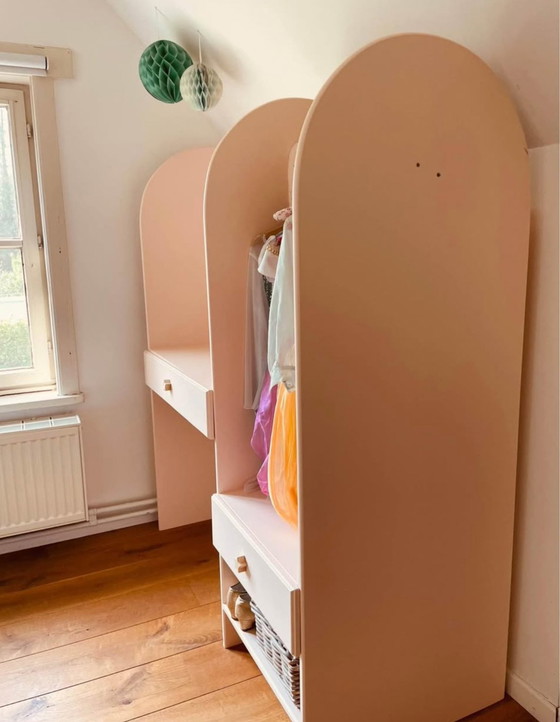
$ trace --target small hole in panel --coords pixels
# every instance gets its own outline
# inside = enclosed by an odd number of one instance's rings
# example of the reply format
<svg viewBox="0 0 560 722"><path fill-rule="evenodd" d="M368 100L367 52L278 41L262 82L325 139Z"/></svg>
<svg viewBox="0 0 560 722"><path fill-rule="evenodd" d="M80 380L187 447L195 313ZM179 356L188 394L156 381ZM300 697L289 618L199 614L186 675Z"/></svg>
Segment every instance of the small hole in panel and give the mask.
<svg viewBox="0 0 560 722"><path fill-rule="evenodd" d="M420 167L420 163L418 161L416 164L416 167Z"/></svg>
<svg viewBox="0 0 560 722"><path fill-rule="evenodd" d="M437 175L437 177L441 177L441 173L439 172L435 175Z"/></svg>

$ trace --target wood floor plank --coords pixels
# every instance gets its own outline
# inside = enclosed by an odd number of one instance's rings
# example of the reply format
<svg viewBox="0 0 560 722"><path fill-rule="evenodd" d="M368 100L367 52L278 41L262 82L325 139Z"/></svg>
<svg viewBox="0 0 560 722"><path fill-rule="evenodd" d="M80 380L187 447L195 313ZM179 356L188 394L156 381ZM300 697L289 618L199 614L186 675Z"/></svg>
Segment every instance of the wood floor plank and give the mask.
<svg viewBox="0 0 560 722"><path fill-rule="evenodd" d="M131 589L115 596L104 597L29 615L0 626L0 663L87 639L145 622L192 609L200 605L188 582L188 577L178 579L174 578L144 587ZM218 570L211 572L217 577Z"/></svg>
<svg viewBox="0 0 560 722"><path fill-rule="evenodd" d="M535 718L513 700L507 696L503 701L466 718L459 722L536 722Z"/></svg>
<svg viewBox="0 0 560 722"><path fill-rule="evenodd" d="M0 706L39 696L142 665L221 640L221 624L220 603L215 603L134 626L79 642L36 654L31 659L27 658L4 662L0 666ZM33 675L28 674L29 669L33 669Z"/></svg>
<svg viewBox="0 0 560 722"><path fill-rule="evenodd" d="M215 643L70 688L22 702L0 708L0 722L126 722L163 708L172 706L259 675L258 670L251 658L245 651L225 650L220 643Z"/></svg>
<svg viewBox="0 0 560 722"><path fill-rule="evenodd" d="M174 578L187 578L190 573L217 569L218 562L215 553L211 556L205 555L188 563L180 556L158 561L146 560L65 580L60 582L30 588L26 590L0 594L0 625L31 615L70 606L88 600L105 598L117 595L134 588L138 589Z"/></svg>
<svg viewBox="0 0 560 722"><path fill-rule="evenodd" d="M211 543L209 522L202 523L160 532L155 523L141 525L146 528L139 535L137 526L36 548L0 555L0 591L13 592L58 582L80 576L147 560L166 559L172 554L188 563L196 558L215 554Z"/></svg>
<svg viewBox="0 0 560 722"><path fill-rule="evenodd" d="M219 574L219 569L209 569L199 573L193 573L189 578L189 584L199 604L206 604L220 600L221 596Z"/></svg>
<svg viewBox="0 0 560 722"><path fill-rule="evenodd" d="M32 694L36 696L0 708L0 722L128 722L135 719L144 722L286 722L286 715L247 654L222 648L214 642L202 647L188 648L206 628L209 642L218 628L199 624L190 638L187 613L210 603L219 620L219 589L217 556L211 544L210 527L206 524L160 532L155 524L147 524L0 557L0 663L0 686L5 701ZM537 722L509 697L502 702L462 721L471 722ZM162 617L177 617L173 623L157 621ZM142 634L130 630L141 626Z"/></svg>
<svg viewBox="0 0 560 722"><path fill-rule="evenodd" d="M183 722L187 721L198 722L289 722L289 718L279 704L275 696L263 677L257 677L199 698L138 718L138 722Z"/></svg>

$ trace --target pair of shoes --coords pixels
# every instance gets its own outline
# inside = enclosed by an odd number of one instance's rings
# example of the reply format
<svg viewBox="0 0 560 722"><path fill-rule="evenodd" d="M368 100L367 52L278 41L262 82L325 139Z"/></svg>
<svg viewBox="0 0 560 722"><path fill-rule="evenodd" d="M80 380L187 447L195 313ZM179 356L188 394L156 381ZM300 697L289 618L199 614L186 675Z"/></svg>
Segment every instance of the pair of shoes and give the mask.
<svg viewBox="0 0 560 722"><path fill-rule="evenodd" d="M246 592L242 592L237 599L235 605L235 613L236 617L239 622L241 629L245 631L251 629L255 623L255 616L250 607L250 597Z"/></svg>
<svg viewBox="0 0 560 722"><path fill-rule="evenodd" d="M239 583L232 586L228 591L226 603L231 616L235 620L239 622L241 629L245 631L251 629L254 625L255 621L254 614L250 607L250 597L247 593L242 585Z"/></svg>
<svg viewBox="0 0 560 722"><path fill-rule="evenodd" d="M245 593L245 590L241 583L237 583L229 588L227 595L226 603L232 619L237 620L237 617L235 611L236 603L241 593Z"/></svg>

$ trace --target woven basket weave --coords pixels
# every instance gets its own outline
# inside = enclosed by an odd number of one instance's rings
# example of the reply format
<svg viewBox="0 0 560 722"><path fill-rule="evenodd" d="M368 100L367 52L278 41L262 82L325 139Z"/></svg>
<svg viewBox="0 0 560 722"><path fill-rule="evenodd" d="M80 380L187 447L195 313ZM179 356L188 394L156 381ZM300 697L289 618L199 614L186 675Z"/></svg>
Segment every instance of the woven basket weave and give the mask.
<svg viewBox="0 0 560 722"><path fill-rule="evenodd" d="M300 709L300 660L288 651L255 603L251 600L251 608L255 616L256 635L259 644L276 671L282 683L290 695L295 705Z"/></svg>

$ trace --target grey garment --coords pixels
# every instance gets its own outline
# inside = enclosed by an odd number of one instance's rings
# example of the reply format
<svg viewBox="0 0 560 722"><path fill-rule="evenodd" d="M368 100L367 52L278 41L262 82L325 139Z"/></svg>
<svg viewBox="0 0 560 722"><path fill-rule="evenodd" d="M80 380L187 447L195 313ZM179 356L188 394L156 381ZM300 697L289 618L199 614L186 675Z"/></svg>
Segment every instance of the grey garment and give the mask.
<svg viewBox="0 0 560 722"><path fill-rule="evenodd" d="M263 283L263 277L258 271L258 263L259 255L262 249L262 242L251 247L249 251L247 282L246 313L245 344L245 367L244 408L257 410L267 367L268 318L269 312L269 305Z"/></svg>
<svg viewBox="0 0 560 722"><path fill-rule="evenodd" d="M263 276L263 285L265 292L265 294L269 308L270 309L273 287L273 283L267 278Z"/></svg>

